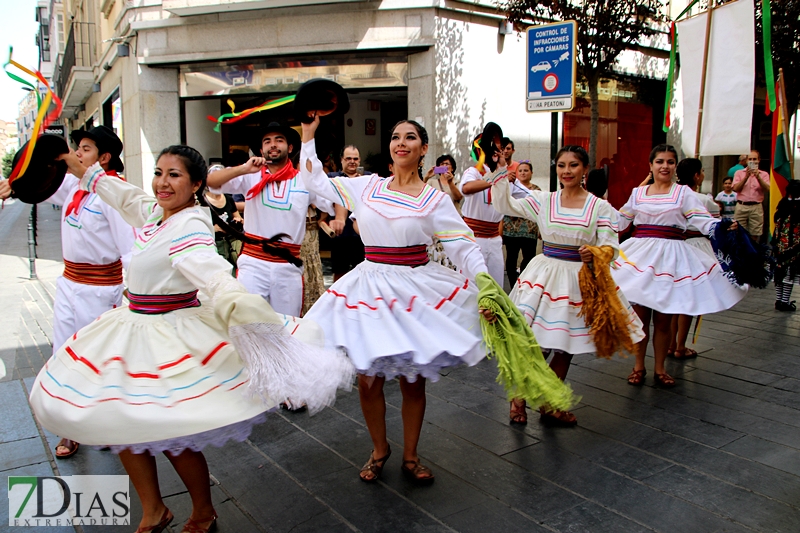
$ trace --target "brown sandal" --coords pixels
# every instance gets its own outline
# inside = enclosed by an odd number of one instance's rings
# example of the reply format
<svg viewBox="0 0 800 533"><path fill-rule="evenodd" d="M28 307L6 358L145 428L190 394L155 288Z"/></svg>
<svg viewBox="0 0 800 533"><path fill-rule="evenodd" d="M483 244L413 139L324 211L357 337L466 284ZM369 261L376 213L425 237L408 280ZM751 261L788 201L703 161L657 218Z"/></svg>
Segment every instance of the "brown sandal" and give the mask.
<svg viewBox="0 0 800 533"><path fill-rule="evenodd" d="M675 350L672 357L677 360L682 360L695 358L698 356L698 352L694 350L687 347L682 350Z"/></svg>
<svg viewBox="0 0 800 533"><path fill-rule="evenodd" d="M629 375L627 379L628 384L636 386L641 386L644 384L646 373L646 369L636 370L634 369Z"/></svg>
<svg viewBox="0 0 800 533"><path fill-rule="evenodd" d="M181 533L208 533L215 529L218 516L215 512L212 516L202 519L195 520L190 518L185 524ZM204 528L199 525L205 523L209 521L209 525Z"/></svg>
<svg viewBox="0 0 800 533"><path fill-rule="evenodd" d="M577 425L577 419L574 414L568 411L554 410L544 407L540 407L540 421L546 425L565 427L572 427Z"/></svg>
<svg viewBox="0 0 800 533"><path fill-rule="evenodd" d="M510 403L510 423L515 424L527 424L527 419L526 404L525 400L521 400L518 404L516 400L512 400Z"/></svg>
<svg viewBox="0 0 800 533"><path fill-rule="evenodd" d="M75 441L66 438L62 438L56 446L55 449L55 457L59 459L67 458L73 456L78 451L79 447L79 443ZM67 448L67 453L61 453L57 450L60 448Z"/></svg>
<svg viewBox="0 0 800 533"><path fill-rule="evenodd" d="M666 373L654 373L654 382L655 384L666 388L670 388L676 386L676 382L673 377Z"/></svg>
<svg viewBox="0 0 800 533"><path fill-rule="evenodd" d="M136 533L161 533L167 528L174 518L172 514L169 509L165 509L162 515L161 519L157 524L150 526L145 526L137 528Z"/></svg>
<svg viewBox="0 0 800 533"><path fill-rule="evenodd" d="M374 449L371 453L368 462L360 469L359 478L363 481L369 483L377 482L381 475L384 466L391 454L391 449L389 448L387 454L383 457L378 459L374 459ZM367 478L362 475L368 472L371 473L373 477Z"/></svg>
<svg viewBox="0 0 800 533"><path fill-rule="evenodd" d="M419 485L427 485L433 483L435 478L430 468L421 464L418 459L416 460L404 460L401 467L403 474L409 479ZM412 467L408 467L407 465L413 465Z"/></svg>

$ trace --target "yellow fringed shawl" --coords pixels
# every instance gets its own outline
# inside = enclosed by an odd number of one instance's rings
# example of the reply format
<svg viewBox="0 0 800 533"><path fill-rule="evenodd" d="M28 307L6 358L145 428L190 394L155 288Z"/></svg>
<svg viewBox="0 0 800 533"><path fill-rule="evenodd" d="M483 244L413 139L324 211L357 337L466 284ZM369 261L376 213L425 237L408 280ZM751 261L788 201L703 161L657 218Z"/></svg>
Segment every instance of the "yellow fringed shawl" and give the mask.
<svg viewBox="0 0 800 533"><path fill-rule="evenodd" d="M624 358L623 350L631 354L635 348L628 327L629 317L617 294L616 285L610 273L610 264L614 256L614 249L609 246L587 246L595 258L592 263L584 263L579 273L579 282L583 304L578 316L583 317L592 337L598 357L609 359L617 352Z"/></svg>

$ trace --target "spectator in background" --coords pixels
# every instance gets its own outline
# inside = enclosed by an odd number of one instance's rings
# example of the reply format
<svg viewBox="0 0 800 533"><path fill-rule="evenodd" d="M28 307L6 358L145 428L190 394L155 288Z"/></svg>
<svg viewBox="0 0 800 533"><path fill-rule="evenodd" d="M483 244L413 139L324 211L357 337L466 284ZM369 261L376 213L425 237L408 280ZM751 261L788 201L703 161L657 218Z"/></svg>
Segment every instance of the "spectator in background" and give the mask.
<svg viewBox="0 0 800 533"><path fill-rule="evenodd" d="M769 175L765 172L758 169L760 158L758 150L752 150L747 159L748 169L737 170L733 178L733 191L737 192L737 197L734 218L738 223L750 233L754 240L759 240L763 232L763 211L762 204L765 192L769 191Z"/></svg>
<svg viewBox="0 0 800 533"><path fill-rule="evenodd" d="M720 207L721 215L723 219L733 219L735 211L737 197L737 193L733 191L733 178L729 176L723 179L723 191L719 192L715 198L715 200Z"/></svg>
<svg viewBox="0 0 800 533"><path fill-rule="evenodd" d="M237 239L227 233L222 226L226 224L234 226L239 232L243 230L243 220L237 209L232 195L214 192L206 188L204 194L206 201L215 209L211 210L212 221L214 225L215 237L215 243L218 253L233 266L232 274L236 276L236 261L241 245ZM208 170L208 174L224 169L223 165L213 165Z"/></svg>
<svg viewBox="0 0 800 533"><path fill-rule="evenodd" d="M510 287L513 288L517 281L520 271L524 271L529 262L535 257L539 232L536 222L520 217L505 216L503 222L503 243L506 249L506 258L505 265ZM532 176L532 164L526 160L518 163L516 179L510 185L512 197L519 199L524 198L532 191L541 189L531 182ZM520 251L522 255L522 261L518 271L517 267Z"/></svg>
<svg viewBox="0 0 800 533"><path fill-rule="evenodd" d="M336 281L364 260L364 245L355 227L349 211L339 204L334 204L335 218L329 225L337 235L332 239L331 250L331 262L334 275L334 281ZM360 176L360 153L357 147L353 145L347 145L342 149L341 158L342 172L329 173L327 177L342 177L351 178Z"/></svg>
<svg viewBox="0 0 800 533"><path fill-rule="evenodd" d="M249 160L249 156L248 152L238 149L231 151L228 157L228 167L233 167L242 165ZM233 194L232 196L240 215L244 215L245 201L245 196L242 194ZM239 244L239 248L241 248L241 241L237 241Z"/></svg>
<svg viewBox="0 0 800 533"><path fill-rule="evenodd" d="M605 199L608 186L607 170L604 168L590 170L585 181L585 189L590 193L599 198Z"/></svg>
<svg viewBox="0 0 800 533"><path fill-rule="evenodd" d="M447 153L437 158L435 167L431 167L427 172L423 180L435 189L447 193L460 213L460 207L463 196L458 186L460 182L459 178L456 174L456 163L453 157ZM436 172L437 167L445 172Z"/></svg>
<svg viewBox="0 0 800 533"><path fill-rule="evenodd" d="M507 170L509 175L509 179L513 181L516 177L516 173L519 163L511 160L515 151L515 146L513 141L507 137L503 137L501 141L501 146L503 150L503 154L507 163Z"/></svg>
<svg viewBox="0 0 800 533"><path fill-rule="evenodd" d="M733 178L736 172L740 170L744 170L746 167L748 159L748 154L744 154L739 156L738 164L728 169L727 173L727 177Z"/></svg>

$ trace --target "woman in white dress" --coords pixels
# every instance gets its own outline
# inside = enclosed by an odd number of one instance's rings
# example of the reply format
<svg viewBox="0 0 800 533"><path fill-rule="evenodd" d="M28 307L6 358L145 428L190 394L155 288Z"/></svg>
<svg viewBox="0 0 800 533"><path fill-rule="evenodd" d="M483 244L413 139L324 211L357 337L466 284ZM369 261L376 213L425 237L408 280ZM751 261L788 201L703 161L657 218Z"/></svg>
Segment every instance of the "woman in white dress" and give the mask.
<svg viewBox="0 0 800 533"><path fill-rule="evenodd" d="M703 315L729 309L744 297L747 287L739 287L728 281L715 257L686 242L686 230L694 230L709 236L720 221L712 217L691 189L673 182L677 163L677 152L671 145L657 145L649 155L653 183L635 188L626 204L619 210L621 232L631 224L636 226L632 237L622 244L621 249L626 255L625 260L617 259L613 275L620 288L632 302L644 325L644 330L648 335L637 347L635 367L627 379L631 385L643 385L646 373L645 358L651 315L654 325L653 341L655 362L654 379L656 384L667 387L675 386L676 382L665 370L664 363L670 341L672 314Z"/></svg>
<svg viewBox="0 0 800 533"><path fill-rule="evenodd" d="M677 183L689 187L697 198L714 218L720 218L720 208L710 195L697 192L705 178L702 162L696 158L685 158L679 162L676 168ZM697 352L686 346L686 342L693 317L685 314L672 316L670 345L666 356L681 360L697 357ZM697 248L701 251L712 256L716 259L716 255L707 236L695 230L687 230L685 234L686 243Z"/></svg>
<svg viewBox="0 0 800 533"><path fill-rule="evenodd" d="M196 205L205 186L206 166L200 153L183 145L166 148L157 160L153 182L154 198L132 184L108 177L98 164L85 169L73 153L63 156L75 176L82 176L80 188L96 193L134 227L139 229L127 277L130 305L111 310L73 336L48 361L33 385L30 401L39 422L52 432L93 445L108 445L118 454L142 502L143 513L138 532L162 532L174 518L161 498L154 454L164 452L190 492L194 509L183 531L195 533L209 530L216 520L209 487L208 467L201 451L207 445L222 446L227 440L244 440L266 411L286 398L307 403L315 411L333 402L337 386L349 386L353 373L349 361L321 348L321 332L315 324L275 313L260 296L248 294L231 275L230 263L217 254L209 210ZM211 299L198 300L198 288Z"/></svg>
<svg viewBox="0 0 800 533"><path fill-rule="evenodd" d="M510 294L512 300L526 318L544 352L553 352L550 366L561 379L565 379L573 355L596 352L589 328L580 313L582 300L578 274L583 264L592 262L594 256L585 246L612 247L616 258L619 247L617 235L617 213L608 202L586 192L582 187L582 180L588 169L588 156L583 148L578 146L564 146L556 156L557 176L563 188L556 192L532 191L524 198L513 198L505 170L505 161L501 159L499 169L493 177L492 194L494 208L505 215L522 217L537 223L543 242L543 253L535 257L520 275ZM628 315L628 331L634 343L644 338L641 323L622 293L617 291L621 303ZM571 412L541 408L543 422L566 426L576 425L577 419ZM511 404L510 418L513 423L526 423L525 401L515 400Z"/></svg>
<svg viewBox="0 0 800 533"><path fill-rule="evenodd" d="M357 369L361 406L374 448L359 477L366 482L376 482L391 451L386 437L384 386L386 380L398 377L403 398L402 411L404 431L402 472L416 483L431 483L435 477L430 469L420 463L417 448L426 405L425 384L427 379L437 380L441 369L461 364L474 365L484 358L477 300L476 274L487 271L484 260L471 232L446 194L422 182L418 169L429 146L425 129L414 121L401 121L393 129L390 146L394 175L388 178L371 175L347 179L327 178L317 157L314 136L320 120L317 116L311 124L303 124L303 143L300 163L301 175L308 190L350 210L357 219L366 250L366 260L331 286L305 316L323 326L327 346L344 350ZM429 261L427 250L435 237L440 240L449 259L461 269L461 273Z"/></svg>

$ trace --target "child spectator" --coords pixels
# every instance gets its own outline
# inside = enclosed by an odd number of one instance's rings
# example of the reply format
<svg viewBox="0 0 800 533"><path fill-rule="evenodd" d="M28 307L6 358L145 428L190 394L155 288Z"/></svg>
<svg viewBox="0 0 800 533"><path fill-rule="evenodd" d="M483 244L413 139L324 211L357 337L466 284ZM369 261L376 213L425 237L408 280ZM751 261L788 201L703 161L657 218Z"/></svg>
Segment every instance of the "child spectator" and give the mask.
<svg viewBox="0 0 800 533"><path fill-rule="evenodd" d="M726 177L723 181L723 191L719 192L715 198L715 201L719 204L721 211L721 217L724 219L733 219L737 197L737 193L732 190L733 177Z"/></svg>

